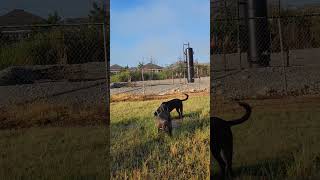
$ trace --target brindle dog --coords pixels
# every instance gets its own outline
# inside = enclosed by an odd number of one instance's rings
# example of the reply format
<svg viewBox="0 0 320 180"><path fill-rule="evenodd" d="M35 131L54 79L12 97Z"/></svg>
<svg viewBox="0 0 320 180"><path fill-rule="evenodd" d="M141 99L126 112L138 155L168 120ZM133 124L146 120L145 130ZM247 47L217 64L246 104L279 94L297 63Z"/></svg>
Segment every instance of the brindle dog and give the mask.
<svg viewBox="0 0 320 180"><path fill-rule="evenodd" d="M172 122L170 114L170 112L166 111L161 111L156 118L156 125L158 129L158 133L162 132L161 131L161 130L167 133L171 136L172 136Z"/></svg>
<svg viewBox="0 0 320 180"><path fill-rule="evenodd" d="M210 149L213 156L217 161L219 165L220 166L222 179L228 178L232 178L233 174L232 169L233 145L233 137L231 129L232 126L240 124L248 120L251 114L251 106L246 103L242 102L238 102L239 105L245 108L246 112L246 114L240 118L235 120L230 121L226 121L220 118L216 117L211 117L210 120Z"/></svg>

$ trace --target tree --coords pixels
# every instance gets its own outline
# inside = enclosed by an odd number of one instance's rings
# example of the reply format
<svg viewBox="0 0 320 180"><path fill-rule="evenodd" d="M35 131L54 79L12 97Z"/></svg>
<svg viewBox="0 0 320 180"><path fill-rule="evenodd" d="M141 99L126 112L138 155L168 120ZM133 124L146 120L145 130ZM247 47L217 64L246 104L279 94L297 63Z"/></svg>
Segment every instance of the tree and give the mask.
<svg viewBox="0 0 320 180"><path fill-rule="evenodd" d="M89 19L93 22L103 22L104 20L105 15L106 17L106 11L104 6L104 2L103 0L99 0L99 2L93 2L92 8L94 9L90 10L89 17Z"/></svg>
<svg viewBox="0 0 320 180"><path fill-rule="evenodd" d="M60 23L58 22L62 19L61 18L58 13L59 12L55 11L54 12L52 15L51 12L48 16L47 23L50 24L55 24Z"/></svg>
<svg viewBox="0 0 320 180"><path fill-rule="evenodd" d="M139 62L137 67L139 68L137 69L142 69L143 65L144 67L144 62L142 60L141 62Z"/></svg>

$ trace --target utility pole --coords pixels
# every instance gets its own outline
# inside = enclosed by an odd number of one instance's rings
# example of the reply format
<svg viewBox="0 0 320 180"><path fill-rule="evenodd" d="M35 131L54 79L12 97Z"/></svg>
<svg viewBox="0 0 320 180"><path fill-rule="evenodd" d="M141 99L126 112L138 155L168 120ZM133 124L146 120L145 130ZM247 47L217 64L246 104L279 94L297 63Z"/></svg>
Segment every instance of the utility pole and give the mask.
<svg viewBox="0 0 320 180"><path fill-rule="evenodd" d="M106 14L105 13L103 24L104 43L104 57L106 69L106 84L107 88L106 103L106 117L104 121L104 123L108 128L110 124L110 101L110 75L109 77L110 71L110 48L109 44L110 40L110 7L110 2L111 1L107 0L104 3L104 7L103 7Z"/></svg>
<svg viewBox="0 0 320 180"><path fill-rule="evenodd" d="M185 50L185 46L187 46L189 48L190 47L190 43L188 42L187 44L183 44L183 52L184 62L183 60L184 64L184 76L185 84L187 84L187 83L186 80L187 82L185 75L186 75L187 63L187 55Z"/></svg>

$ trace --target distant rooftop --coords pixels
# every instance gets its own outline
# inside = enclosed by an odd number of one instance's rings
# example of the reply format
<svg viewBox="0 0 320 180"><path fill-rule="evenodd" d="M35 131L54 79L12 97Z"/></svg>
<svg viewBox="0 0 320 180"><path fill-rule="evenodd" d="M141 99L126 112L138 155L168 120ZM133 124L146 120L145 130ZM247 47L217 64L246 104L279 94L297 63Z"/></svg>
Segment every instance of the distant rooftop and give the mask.
<svg viewBox="0 0 320 180"><path fill-rule="evenodd" d="M145 65L142 67L145 69L162 69L164 68L160 66L152 63L149 63Z"/></svg>
<svg viewBox="0 0 320 180"><path fill-rule="evenodd" d="M113 64L115 65L111 65L110 68L110 69L115 70L119 70L123 69L123 67L117 64Z"/></svg>
<svg viewBox="0 0 320 180"><path fill-rule="evenodd" d="M39 24L45 22L45 21L46 20L39 16L25 11L21 9L15 9L2 16L0 16L0 25L4 25L2 26L9 25L24 25Z"/></svg>

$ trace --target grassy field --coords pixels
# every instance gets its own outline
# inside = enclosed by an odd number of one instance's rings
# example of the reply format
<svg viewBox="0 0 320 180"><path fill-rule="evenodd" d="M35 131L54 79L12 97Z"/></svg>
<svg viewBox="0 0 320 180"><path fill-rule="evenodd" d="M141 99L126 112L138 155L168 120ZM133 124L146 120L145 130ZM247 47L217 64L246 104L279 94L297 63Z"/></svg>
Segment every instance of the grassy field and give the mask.
<svg viewBox="0 0 320 180"><path fill-rule="evenodd" d="M185 117L183 121L173 120L178 127L173 130L173 137L171 138L163 134L158 136L154 123L153 112L165 99L158 97L154 101L150 98L144 101L133 97L134 100L119 101L111 103L111 161L109 160L108 129L101 123L104 118L104 106L82 107L76 106L55 105L42 102L0 110L0 179L104 179L108 176L110 167L112 179L208 179L210 174L209 161L209 96L204 94L198 95L191 94L190 99L184 103ZM283 99L274 99L246 100L253 106L253 113L248 122L233 128L234 136L234 169L237 180L264 179L272 180L285 179L320 179L319 171L320 165L320 97L295 97ZM244 111L234 103L218 100L214 104L214 111L217 116L227 119L239 117ZM215 175L218 169L214 161L213 171ZM173 116L177 117L177 113L173 111Z"/></svg>
<svg viewBox="0 0 320 180"><path fill-rule="evenodd" d="M237 179L245 180L256 179L278 180L287 179L320 179L320 172L319 174L320 162L320 97L294 97L296 98L260 100L247 100L253 107L253 112L249 121L241 125L233 127L234 139L234 169ZM225 103L217 102L215 106L216 114L221 117L228 119L239 117L244 111L234 103ZM217 164L214 164L214 172L217 173Z"/></svg>
<svg viewBox="0 0 320 180"><path fill-rule="evenodd" d="M73 107L70 106L49 104L44 102L14 107L1 111L0 120L0 179L76 179L105 179L109 176L108 139L108 129L102 123L104 116L103 111L103 107L81 107L77 106Z"/></svg>
<svg viewBox="0 0 320 180"><path fill-rule="evenodd" d="M209 151L209 96L195 96L191 95L188 101L184 101L184 111L185 117L183 121L175 119L174 122L178 123L178 127L173 129L173 138L163 134L158 135L154 120L153 113L164 99L160 100L116 102L111 104L111 175L113 179L209 179L210 164ZM177 119L178 113L174 111L172 114Z"/></svg>

